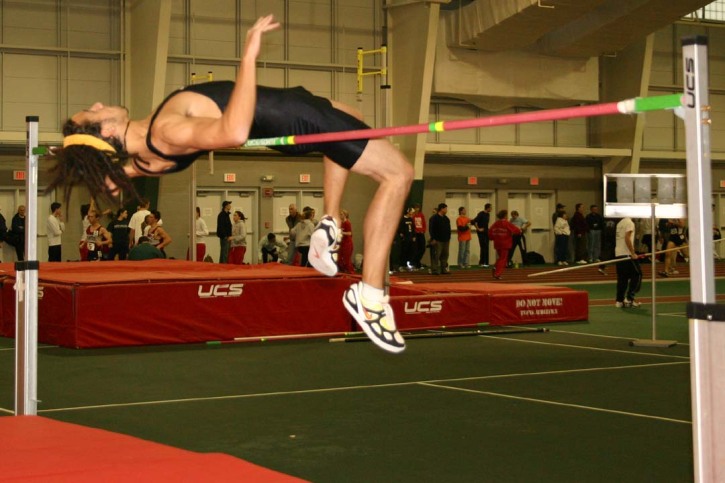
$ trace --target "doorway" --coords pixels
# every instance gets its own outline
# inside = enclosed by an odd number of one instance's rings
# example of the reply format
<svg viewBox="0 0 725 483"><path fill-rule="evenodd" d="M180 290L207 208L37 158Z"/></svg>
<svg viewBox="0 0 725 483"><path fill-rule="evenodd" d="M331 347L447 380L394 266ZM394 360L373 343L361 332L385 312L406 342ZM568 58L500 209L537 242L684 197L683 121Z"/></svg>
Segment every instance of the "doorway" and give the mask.
<svg viewBox="0 0 725 483"><path fill-rule="evenodd" d="M258 194L256 190L212 190L198 189L196 195L202 218L206 222L210 235L202 240L206 243L206 252L215 263L219 261L220 244L216 235L217 219L223 201L227 200L232 202L231 214L238 210L242 212L246 219L245 223L247 250L245 256L244 263L258 263L258 241L257 237L258 229Z"/></svg>

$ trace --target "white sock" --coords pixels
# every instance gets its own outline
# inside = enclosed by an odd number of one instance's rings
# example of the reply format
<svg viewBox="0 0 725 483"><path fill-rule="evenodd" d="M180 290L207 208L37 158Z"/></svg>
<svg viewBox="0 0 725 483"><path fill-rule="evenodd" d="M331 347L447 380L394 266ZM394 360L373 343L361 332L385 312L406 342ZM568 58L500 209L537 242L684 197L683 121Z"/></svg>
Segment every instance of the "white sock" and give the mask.
<svg viewBox="0 0 725 483"><path fill-rule="evenodd" d="M379 289L367 284L363 282L361 284L362 288L361 293L362 297L372 302L380 302L383 298L385 294L383 289Z"/></svg>

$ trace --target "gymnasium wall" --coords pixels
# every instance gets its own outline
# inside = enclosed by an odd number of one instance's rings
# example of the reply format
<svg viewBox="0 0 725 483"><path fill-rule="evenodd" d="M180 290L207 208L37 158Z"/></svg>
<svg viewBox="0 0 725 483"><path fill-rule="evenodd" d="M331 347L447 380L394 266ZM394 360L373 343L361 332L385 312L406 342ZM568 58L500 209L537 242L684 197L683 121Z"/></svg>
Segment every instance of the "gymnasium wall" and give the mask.
<svg viewBox="0 0 725 483"><path fill-rule="evenodd" d="M246 29L261 14L274 13L285 27L265 37L258 69L258 82L273 86L304 85L313 92L355 105L370 125L385 125L378 78L367 76L362 96L356 96L356 48L375 49L395 30L387 31L382 0L321 0L311 1L267 0L171 0L168 59L164 81L166 94L183 85L207 80L208 71L216 79L234 79ZM19 204L22 197L22 183L12 179L12 171L24 166L25 115L40 115L41 143L58 143L60 125L68 115L95 102L128 104L129 74L135 67L128 50L130 0L0 0L0 189L12 190ZM577 202L601 202L599 180L613 148L597 141L597 123L585 119L427 134L424 205L431 208L449 191L494 191L497 205L504 208L510 191L547 191L569 206ZM655 33L650 76L649 96L681 90L680 36L700 33L710 38L710 74L713 127L713 187L720 200L720 179L725 179L725 58L725 29L717 25L677 23ZM264 190L321 188L321 162L319 157L280 160L267 155L217 153L213 173L204 161L198 163L197 186L206 189L249 189L258 192L258 234L273 215L271 201L263 197ZM526 99L547 97L542 93L521 95L541 89L540 79L522 68L533 60L523 53L512 53L503 59L518 85L503 91L499 83L488 86L492 95L512 101L505 105L473 105L451 89L434 92L429 120L451 120L531 110ZM641 172L684 172L684 134L681 126L670 113L648 113L645 119ZM576 61L545 63L547 73L558 80L551 98L562 104L598 99L597 84L609 67L601 58ZM172 256L185 258L188 227L190 173L186 172L162 178L159 207L176 243L169 249ZM357 248L362 246L361 230L364 208L375 186L355 175L342 203L351 209ZM77 207L88 198L82 189L74 194L68 213L69 236L64 237L64 254L75 254L80 224ZM481 58L452 80L465 87L467 78L490 75L490 63ZM224 173L235 173L238 181L230 185L223 180ZM301 173L312 174L309 186L298 182ZM365 59L369 70L379 66L379 59ZM260 181L263 175L274 175L274 183ZM469 176L477 177L477 185L468 185ZM9 221L9 207L0 207ZM538 177L539 185L531 185L531 177Z"/></svg>

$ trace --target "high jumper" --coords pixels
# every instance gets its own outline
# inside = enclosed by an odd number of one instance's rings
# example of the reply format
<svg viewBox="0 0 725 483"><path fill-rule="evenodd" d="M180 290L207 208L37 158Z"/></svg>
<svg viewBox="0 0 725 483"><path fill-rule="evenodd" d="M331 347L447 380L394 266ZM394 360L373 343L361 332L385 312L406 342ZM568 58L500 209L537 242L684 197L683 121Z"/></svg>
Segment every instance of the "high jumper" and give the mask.
<svg viewBox="0 0 725 483"><path fill-rule="evenodd" d="M360 119L360 114L350 106L313 95L302 87L280 89L256 86L256 63L263 34L280 27L270 14L259 19L246 33L245 46L236 80L191 85L171 93L154 112L142 119L131 120L127 108L96 103L71 117L63 126L64 144L53 152L57 161L48 190L64 187L66 199L74 185L84 184L94 198L114 199L122 190L135 195L131 178L147 176L160 176L186 169L201 155L214 149L237 148L251 138L310 134L344 130L369 129ZM336 257L341 236L339 215L341 200L350 171L365 175L379 183L364 219L364 263L362 281L352 285L343 295L343 304L374 343L385 350L396 353L404 350L406 343L396 328L393 312L384 290L388 254L413 177L412 166L402 153L385 139L359 139L361 140L271 147L277 151L291 155L315 152L323 153L324 215L313 233L310 248L310 264L329 277L337 273Z"/></svg>

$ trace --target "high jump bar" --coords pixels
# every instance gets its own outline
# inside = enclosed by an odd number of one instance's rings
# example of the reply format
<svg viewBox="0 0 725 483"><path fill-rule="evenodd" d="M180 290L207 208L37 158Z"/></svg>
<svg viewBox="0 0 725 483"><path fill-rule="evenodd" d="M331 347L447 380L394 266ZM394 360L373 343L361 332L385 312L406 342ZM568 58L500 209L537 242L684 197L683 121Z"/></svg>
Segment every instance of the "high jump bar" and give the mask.
<svg viewBox="0 0 725 483"><path fill-rule="evenodd" d="M548 328L515 328L492 330L484 330L476 329L472 330L456 331L435 332L429 333L405 333L405 340L413 339L438 338L463 337L480 336L489 336L524 333L544 333L549 332ZM353 337L333 338L329 339L330 343L370 342L369 337L363 337L351 336Z"/></svg>
<svg viewBox="0 0 725 483"><path fill-rule="evenodd" d="M573 266L530 274L526 277L535 277L576 270L618 263L629 259L631 257L621 257L604 261ZM674 248L660 250L653 253L651 252L639 254L637 258L642 259L655 255L658 255L675 251L679 251L689 247L688 243ZM718 243L725 240L724 238L719 240L713 240L713 243Z"/></svg>
<svg viewBox="0 0 725 483"><path fill-rule="evenodd" d="M634 98L616 102L512 114L448 121L440 121L414 125L310 134L253 139L247 141L243 147L281 146L329 142L335 142L435 132L439 132L484 127L489 127L587 117L622 114L638 114L643 112L677 108L682 106L682 94L671 94L669 95Z"/></svg>

